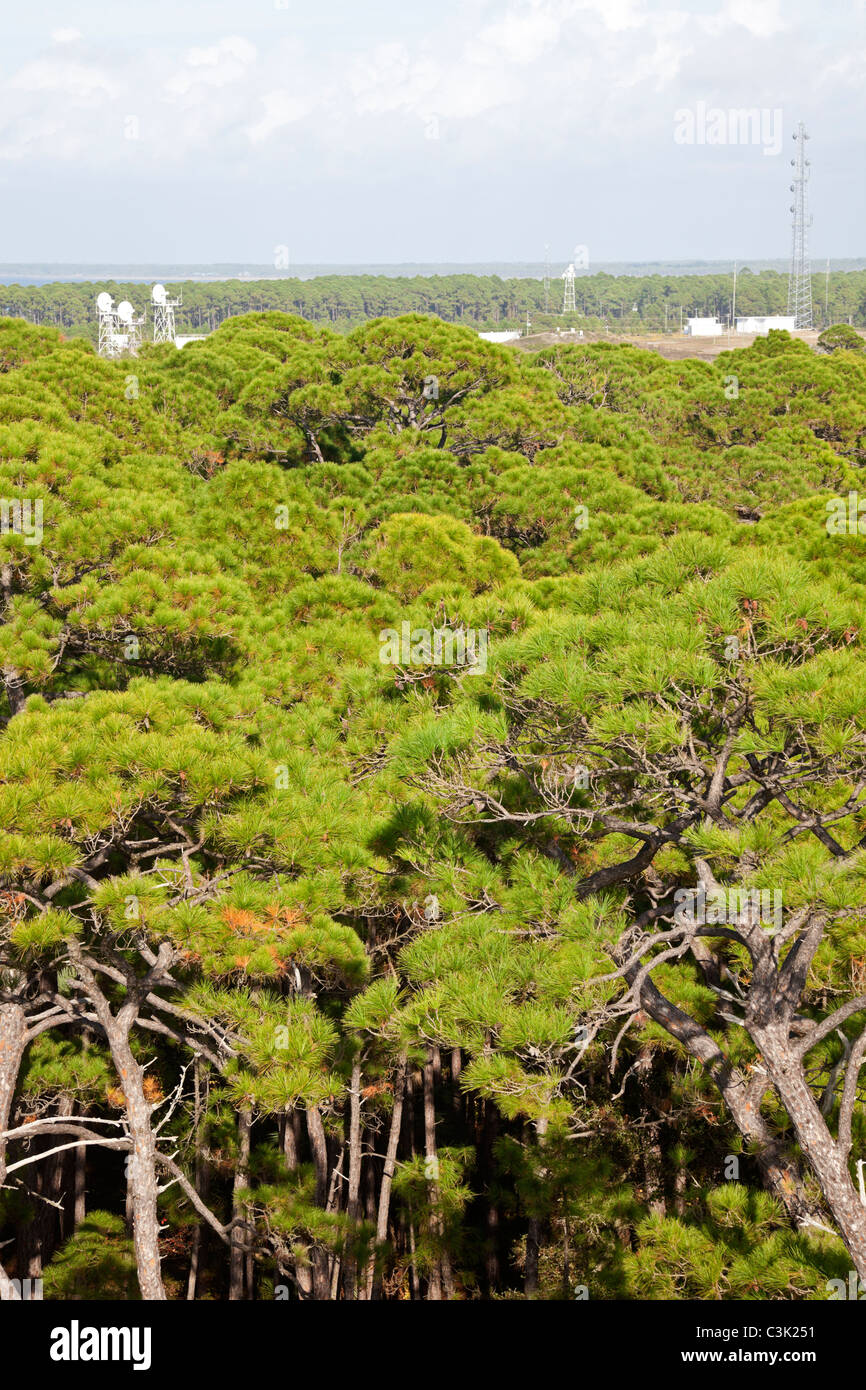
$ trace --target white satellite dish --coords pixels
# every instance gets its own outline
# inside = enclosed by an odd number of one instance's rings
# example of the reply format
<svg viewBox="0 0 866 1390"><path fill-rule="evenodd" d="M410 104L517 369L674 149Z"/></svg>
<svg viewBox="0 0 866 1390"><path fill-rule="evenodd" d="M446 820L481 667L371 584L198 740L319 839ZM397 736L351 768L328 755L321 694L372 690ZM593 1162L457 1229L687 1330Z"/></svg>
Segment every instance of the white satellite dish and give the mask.
<svg viewBox="0 0 866 1390"><path fill-rule="evenodd" d="M167 294L165 286L158 283L152 287L152 301L157 304L163 304L166 302Z"/></svg>
<svg viewBox="0 0 866 1390"><path fill-rule="evenodd" d="M133 307L129 301L122 301L118 306L117 311L117 315L121 322L125 323L129 323L133 316Z"/></svg>
<svg viewBox="0 0 866 1390"><path fill-rule="evenodd" d="M98 310L102 313L107 313L111 310L112 304L112 296L107 292L101 292L98 296L96 301Z"/></svg>

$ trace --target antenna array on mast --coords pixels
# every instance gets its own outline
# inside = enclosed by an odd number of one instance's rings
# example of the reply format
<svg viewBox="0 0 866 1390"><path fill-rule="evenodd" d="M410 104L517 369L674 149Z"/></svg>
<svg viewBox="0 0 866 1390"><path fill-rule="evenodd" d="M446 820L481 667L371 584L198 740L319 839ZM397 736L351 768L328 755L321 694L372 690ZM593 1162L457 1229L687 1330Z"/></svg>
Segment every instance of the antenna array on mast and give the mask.
<svg viewBox="0 0 866 1390"><path fill-rule="evenodd" d="M790 163L795 170L794 179L789 188L795 197L790 209L792 216L792 249L788 296L788 314L794 317L794 329L811 329L813 325L813 315L811 277L808 255L808 232L812 219L808 211L807 186L809 175L810 161L805 158L805 142L809 137L801 120L793 137L797 145L796 156Z"/></svg>
<svg viewBox="0 0 866 1390"><path fill-rule="evenodd" d="M564 281L564 289L562 313L572 312L576 312L575 291L575 266L571 262L563 273L562 277Z"/></svg>
<svg viewBox="0 0 866 1390"><path fill-rule="evenodd" d="M100 356L112 358L120 356L126 352L133 356L137 356L141 341L141 330L146 320L145 315L136 317L132 304L125 300L115 307L112 296L106 291L102 291L97 297L96 303L98 318L98 352Z"/></svg>
<svg viewBox="0 0 866 1390"><path fill-rule="evenodd" d="M157 283L152 288L153 332L153 343L170 342L174 343L176 335L175 310L182 305L182 295L174 299L169 298L166 288L161 284Z"/></svg>

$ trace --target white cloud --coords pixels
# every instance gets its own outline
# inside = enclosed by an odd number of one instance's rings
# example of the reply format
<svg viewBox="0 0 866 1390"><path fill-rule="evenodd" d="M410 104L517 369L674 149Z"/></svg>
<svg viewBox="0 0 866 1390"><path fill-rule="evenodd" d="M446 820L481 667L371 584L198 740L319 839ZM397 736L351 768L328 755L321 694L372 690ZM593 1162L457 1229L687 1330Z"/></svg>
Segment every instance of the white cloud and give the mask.
<svg viewBox="0 0 866 1390"><path fill-rule="evenodd" d="M188 97L206 87L220 87L244 81L256 59L256 49L254 45L239 36L231 36L208 48L193 48L188 51L184 64L165 81L165 89L170 97Z"/></svg>
<svg viewBox="0 0 866 1390"><path fill-rule="evenodd" d="M62 101L70 100L75 105L86 106L117 95L119 90L117 82L110 77L104 69L94 65L58 58L47 58L26 65L12 79L9 85L13 90L30 93L55 94Z"/></svg>
<svg viewBox="0 0 866 1390"><path fill-rule="evenodd" d="M223 59L227 57L236 59L242 64L249 64L256 59L256 50L253 44L239 36L233 36L222 40L217 44L207 48L192 48L187 55L187 63L193 67L215 67L221 64Z"/></svg>
<svg viewBox="0 0 866 1390"><path fill-rule="evenodd" d="M557 7L536 3L522 11L513 9L502 19L482 30L478 42L487 60L508 62L521 67L535 62L554 47L561 33L562 23Z"/></svg>
<svg viewBox="0 0 866 1390"><path fill-rule="evenodd" d="M52 31L51 36L52 41L59 44L72 43L82 38L81 31L75 28L59 28Z"/></svg>
<svg viewBox="0 0 866 1390"><path fill-rule="evenodd" d="M722 20L746 28L749 33L757 38L771 37L784 29L785 25L780 12L780 0L728 0L721 15Z"/></svg>
<svg viewBox="0 0 866 1390"><path fill-rule="evenodd" d="M259 144L287 125L299 121L309 113L310 107L296 96L284 90L277 90L263 94L261 99L265 109L264 115L257 121L246 127L246 133L252 144Z"/></svg>
<svg viewBox="0 0 866 1390"><path fill-rule="evenodd" d="M269 172L288 156L284 133L291 129L291 172L301 180L354 178L361 167L390 179L406 159L479 168L509 184L547 162L575 172L620 158L625 143L643 151L670 149L672 111L700 99L731 106L793 103L808 86L818 91L822 74L840 74L834 105L851 104L856 76L850 46L821 45L781 22L779 0L715 0L715 10L680 0L442 0L437 22L420 28L371 23L345 37L335 23L332 43L281 28L268 43L232 34L183 48L135 44L111 55L80 45L73 55L50 50L20 69L0 93L0 145L8 158L21 149L51 165L75 159L82 168L113 170L130 161L130 143L123 138L126 113L138 113L141 129L133 152L139 176L156 169L230 178L241 168Z"/></svg>

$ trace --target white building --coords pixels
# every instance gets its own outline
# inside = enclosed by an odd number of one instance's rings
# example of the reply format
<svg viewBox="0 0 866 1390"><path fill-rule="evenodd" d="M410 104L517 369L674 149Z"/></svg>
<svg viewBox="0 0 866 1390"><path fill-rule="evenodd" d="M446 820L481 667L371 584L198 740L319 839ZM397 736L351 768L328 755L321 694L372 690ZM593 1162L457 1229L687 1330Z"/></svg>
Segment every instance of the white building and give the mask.
<svg viewBox="0 0 866 1390"><path fill-rule="evenodd" d="M777 315L775 316L760 316L738 317L736 321L736 329L737 333L766 334L771 330L786 330L793 333L795 326L795 316Z"/></svg>
<svg viewBox="0 0 866 1390"><path fill-rule="evenodd" d="M687 325L683 332L692 336L717 336L724 332L723 326L717 317L692 317L687 319Z"/></svg>
<svg viewBox="0 0 866 1390"><path fill-rule="evenodd" d="M210 335L204 334L200 335L179 335L175 337L175 345L177 349L181 349L191 342L202 341Z"/></svg>
<svg viewBox="0 0 866 1390"><path fill-rule="evenodd" d="M519 332L513 331L509 331L497 332L481 332L477 335L484 340L496 343L503 343L513 341L521 336Z"/></svg>

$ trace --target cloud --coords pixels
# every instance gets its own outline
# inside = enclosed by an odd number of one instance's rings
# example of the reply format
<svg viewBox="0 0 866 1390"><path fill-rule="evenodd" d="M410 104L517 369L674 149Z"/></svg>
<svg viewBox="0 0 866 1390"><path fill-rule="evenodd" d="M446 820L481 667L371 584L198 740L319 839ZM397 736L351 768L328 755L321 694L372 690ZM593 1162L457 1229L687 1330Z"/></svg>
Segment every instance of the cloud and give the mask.
<svg viewBox="0 0 866 1390"><path fill-rule="evenodd" d="M82 37L81 31L75 28L59 28L52 31L51 36L52 41L59 44L65 44L74 42L80 40Z"/></svg>
<svg viewBox="0 0 866 1390"><path fill-rule="evenodd" d="M165 81L165 90L170 98L184 98L193 96L204 87L220 87L241 82L249 76L249 71L256 61L256 48L252 43L238 36L231 36L207 48L193 48L189 50L181 67Z"/></svg>
<svg viewBox="0 0 866 1390"><path fill-rule="evenodd" d="M25 65L11 80L10 87L14 91L43 94L43 98L47 103L50 94L61 102L69 100L74 106L88 106L99 102L107 97L117 95L119 90L118 83L103 68L85 63L58 58L48 58Z"/></svg>
<svg viewBox="0 0 866 1390"><path fill-rule="evenodd" d="M780 0L728 0L721 16L722 20L746 28L754 37L761 38L770 37L778 33L786 27L780 13Z"/></svg>
<svg viewBox="0 0 866 1390"><path fill-rule="evenodd" d="M301 120L309 111L309 106L295 95L285 90L277 90L263 94L261 99L265 109L264 115L257 121L247 126L245 132L251 142L255 145L267 140L270 136L287 125Z"/></svg>
<svg viewBox="0 0 866 1390"><path fill-rule="evenodd" d="M673 111L701 99L724 106L799 104L802 92L822 93L822 116L851 125L854 118L855 48L782 22L779 0L684 0L441 0L435 24L385 23L373 13L362 28L333 24L326 42L318 25L275 28L268 43L232 33L190 46L133 43L112 53L80 42L72 53L48 49L14 74L0 96L0 155L23 150L47 167L75 159L83 170L115 170L134 157L137 177L168 169L191 176L289 173L294 181L394 177L407 160L442 169L483 167L485 177L509 184L544 167L579 172L625 159L623 150L657 152L660 166L669 158ZM129 111L140 117L140 136L132 151L123 126ZM792 11L806 16L808 0L786 0ZM290 156L283 136L292 129Z"/></svg>

